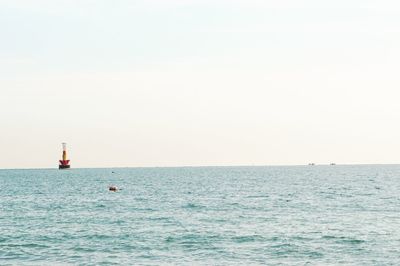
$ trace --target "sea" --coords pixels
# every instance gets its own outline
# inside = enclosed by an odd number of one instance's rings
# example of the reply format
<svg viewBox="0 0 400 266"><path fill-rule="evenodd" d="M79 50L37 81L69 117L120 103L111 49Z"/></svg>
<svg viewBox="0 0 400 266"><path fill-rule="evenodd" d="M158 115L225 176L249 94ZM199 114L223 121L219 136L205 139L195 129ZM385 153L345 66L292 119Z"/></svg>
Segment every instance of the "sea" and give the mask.
<svg viewBox="0 0 400 266"><path fill-rule="evenodd" d="M68 170L48 169L16 170L0 170L0 265L400 265L400 165L317 165L313 166L264 166L216 167L137 168L72 169ZM109 185L116 185L120 190L116 192L109 191Z"/></svg>

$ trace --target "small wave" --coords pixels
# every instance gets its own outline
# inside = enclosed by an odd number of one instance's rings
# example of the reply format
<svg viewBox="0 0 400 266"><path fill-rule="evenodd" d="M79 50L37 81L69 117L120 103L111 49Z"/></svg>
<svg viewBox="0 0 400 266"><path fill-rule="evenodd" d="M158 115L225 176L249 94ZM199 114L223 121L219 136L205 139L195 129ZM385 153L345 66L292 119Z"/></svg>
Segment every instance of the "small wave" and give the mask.
<svg viewBox="0 0 400 266"><path fill-rule="evenodd" d="M245 197L247 198L269 198L269 196L267 195L251 195L249 196Z"/></svg>
<svg viewBox="0 0 400 266"><path fill-rule="evenodd" d="M153 221L163 221L170 222L172 219L169 217L152 217L148 218L148 220Z"/></svg>
<svg viewBox="0 0 400 266"><path fill-rule="evenodd" d="M227 219L219 218L205 218L207 219L202 218L204 219L199 219L200 222L213 223L225 223L229 221Z"/></svg>
<svg viewBox="0 0 400 266"><path fill-rule="evenodd" d="M136 201L143 202L144 201L148 201L148 199L143 197L137 197L133 199Z"/></svg>
<svg viewBox="0 0 400 266"><path fill-rule="evenodd" d="M313 240L312 238L301 236L293 236L295 237L290 238L294 240L305 241L309 241Z"/></svg>
<svg viewBox="0 0 400 266"><path fill-rule="evenodd" d="M174 242L175 239L172 237L170 236L166 238L165 241L165 242L169 243Z"/></svg>
<svg viewBox="0 0 400 266"><path fill-rule="evenodd" d="M356 244L360 244L366 242L363 240L359 239L349 238L341 236L340 237L336 236L327 235L322 237L324 239L331 240L335 240L336 243L341 243Z"/></svg>
<svg viewBox="0 0 400 266"><path fill-rule="evenodd" d="M338 238L336 236L326 235L322 236L323 239L333 239Z"/></svg>
<svg viewBox="0 0 400 266"><path fill-rule="evenodd" d="M265 239L265 238L259 235L248 235L246 236L241 236L233 237L232 240L237 243L255 242L260 241L264 241Z"/></svg>
<svg viewBox="0 0 400 266"><path fill-rule="evenodd" d="M47 245L35 243L26 243L22 244L11 244L3 245L3 247L11 247L28 248L49 248L49 246Z"/></svg>
<svg viewBox="0 0 400 266"><path fill-rule="evenodd" d="M93 235L87 235L85 238L92 240L98 240L109 239L114 238L114 236L102 234L95 234Z"/></svg>
<svg viewBox="0 0 400 266"><path fill-rule="evenodd" d="M201 209L205 207L203 206L192 203L189 203L183 206L182 207L182 208L187 209Z"/></svg>
<svg viewBox="0 0 400 266"><path fill-rule="evenodd" d="M184 234L186 235L174 236L168 236L165 240L165 242L170 243L176 243L180 245L184 245L189 246L207 244L214 242L220 238L218 235L211 235L191 234Z"/></svg>
<svg viewBox="0 0 400 266"><path fill-rule="evenodd" d="M337 242L339 242L353 244L360 244L365 242L364 240L356 239L346 239L342 240Z"/></svg>
<svg viewBox="0 0 400 266"><path fill-rule="evenodd" d="M320 252L316 251L306 251L308 252L304 252L304 254L312 258L320 258L324 257L324 254Z"/></svg>
<svg viewBox="0 0 400 266"><path fill-rule="evenodd" d="M72 250L79 252L86 252L90 253L98 251L97 250L93 248L81 247L74 247Z"/></svg>
<svg viewBox="0 0 400 266"><path fill-rule="evenodd" d="M291 248L295 246L294 245L287 243L282 243L284 244L273 245L272 248L280 249L285 248L283 249L287 248Z"/></svg>

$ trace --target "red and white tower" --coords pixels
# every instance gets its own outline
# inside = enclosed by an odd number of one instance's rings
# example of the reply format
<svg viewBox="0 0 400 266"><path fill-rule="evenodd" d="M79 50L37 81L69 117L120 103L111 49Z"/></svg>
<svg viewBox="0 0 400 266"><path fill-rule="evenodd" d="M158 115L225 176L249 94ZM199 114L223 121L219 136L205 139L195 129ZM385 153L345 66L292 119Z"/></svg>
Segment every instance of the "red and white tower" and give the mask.
<svg viewBox="0 0 400 266"><path fill-rule="evenodd" d="M67 160L66 143L62 143L63 150L62 159L63 160L59 160L59 169L66 169L70 168L70 163L69 165L70 160Z"/></svg>

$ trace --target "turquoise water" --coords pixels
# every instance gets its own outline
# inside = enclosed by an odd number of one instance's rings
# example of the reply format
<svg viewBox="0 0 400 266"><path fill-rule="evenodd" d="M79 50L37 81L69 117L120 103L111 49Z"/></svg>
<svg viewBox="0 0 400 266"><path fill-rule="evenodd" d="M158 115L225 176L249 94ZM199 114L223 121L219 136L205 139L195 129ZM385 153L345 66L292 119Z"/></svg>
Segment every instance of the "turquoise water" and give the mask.
<svg viewBox="0 0 400 266"><path fill-rule="evenodd" d="M0 265L158 265L162 264L185 265L336 265L340 264L361 265L400 265L400 166L338 166L247 167L152 168L79 169L63 170L0 170ZM112 183L123 189L116 193L107 191Z"/></svg>

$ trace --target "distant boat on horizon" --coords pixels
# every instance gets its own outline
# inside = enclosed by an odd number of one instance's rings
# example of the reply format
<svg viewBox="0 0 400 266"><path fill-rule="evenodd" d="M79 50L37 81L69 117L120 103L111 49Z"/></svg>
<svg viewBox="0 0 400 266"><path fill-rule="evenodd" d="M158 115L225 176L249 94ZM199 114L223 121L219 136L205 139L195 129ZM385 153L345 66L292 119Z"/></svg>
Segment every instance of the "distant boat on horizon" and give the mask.
<svg viewBox="0 0 400 266"><path fill-rule="evenodd" d="M315 163L310 163L307 165L311 166L315 166Z"/></svg>

